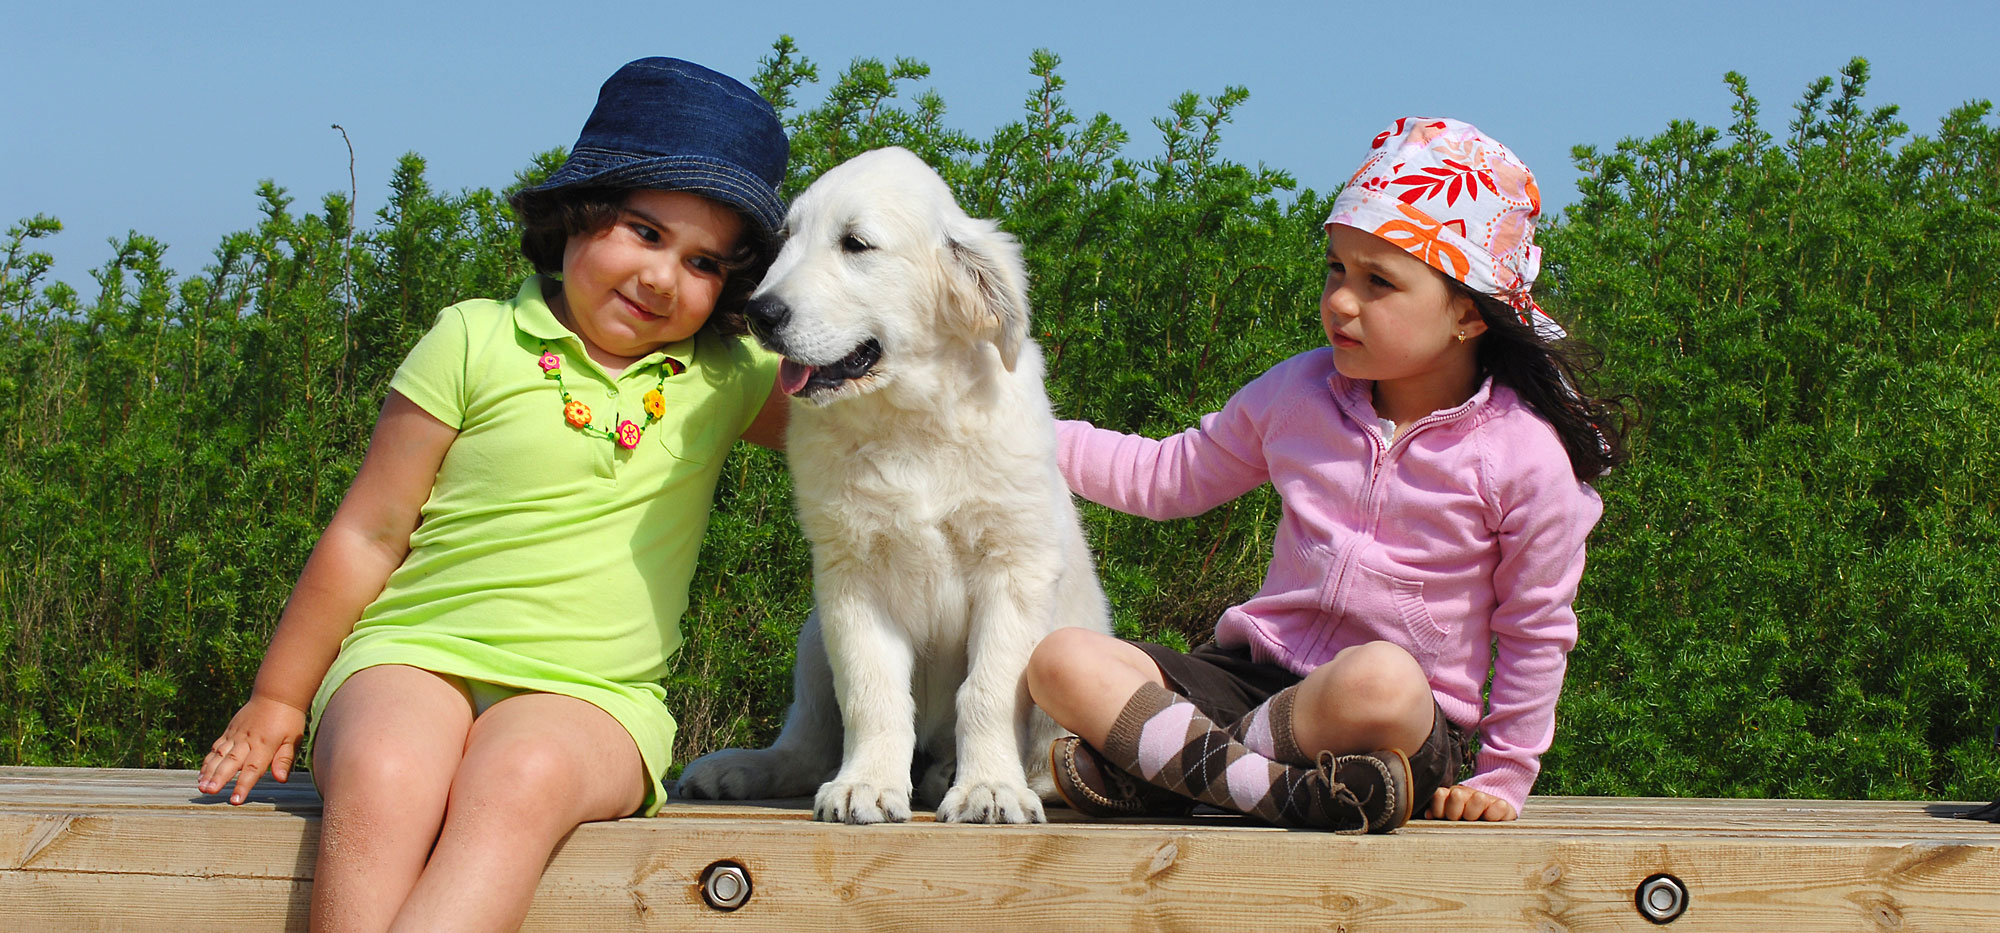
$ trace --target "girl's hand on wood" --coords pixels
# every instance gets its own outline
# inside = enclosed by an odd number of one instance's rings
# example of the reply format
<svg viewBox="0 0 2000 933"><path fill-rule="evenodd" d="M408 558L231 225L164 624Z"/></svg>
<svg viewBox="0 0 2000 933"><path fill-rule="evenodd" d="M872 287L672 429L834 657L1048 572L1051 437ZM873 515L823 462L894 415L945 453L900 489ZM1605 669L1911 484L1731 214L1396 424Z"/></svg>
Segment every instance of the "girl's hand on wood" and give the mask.
<svg viewBox="0 0 2000 933"><path fill-rule="evenodd" d="M1451 787L1438 788L1425 814L1428 819L1474 821L1510 821L1516 819L1517 814L1511 804L1492 795L1463 785L1456 785Z"/></svg>
<svg viewBox="0 0 2000 933"><path fill-rule="evenodd" d="M199 775L198 788L204 794L218 793L233 778L236 783L229 800L232 805L241 805L267 767L279 782L287 781L305 725L306 712L290 704L254 694L236 715L205 758Z"/></svg>

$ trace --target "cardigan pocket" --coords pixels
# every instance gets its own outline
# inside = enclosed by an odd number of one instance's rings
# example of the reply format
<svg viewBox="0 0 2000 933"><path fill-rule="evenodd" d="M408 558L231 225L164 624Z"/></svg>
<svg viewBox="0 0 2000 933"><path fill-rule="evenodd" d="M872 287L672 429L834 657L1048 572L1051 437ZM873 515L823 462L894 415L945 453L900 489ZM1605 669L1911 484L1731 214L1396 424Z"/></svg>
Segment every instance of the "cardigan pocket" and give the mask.
<svg viewBox="0 0 2000 933"><path fill-rule="evenodd" d="M1297 556L1295 568L1290 572L1298 576L1282 588L1294 591L1304 598L1308 594L1312 605L1331 620L1338 620L1340 589L1336 577L1338 555L1329 548L1315 544L1300 543L1294 550ZM1273 574L1280 569L1274 565Z"/></svg>
<svg viewBox="0 0 2000 933"><path fill-rule="evenodd" d="M1447 632L1430 611L1421 582L1394 576L1357 563L1347 613L1352 618L1358 619L1377 637L1401 644L1428 669L1436 659L1445 641Z"/></svg>
<svg viewBox="0 0 2000 933"><path fill-rule="evenodd" d="M1300 542L1293 549L1298 558L1292 573L1298 575L1289 588L1296 593L1296 607L1314 612L1319 622L1306 630L1307 634L1303 644L1291 645L1293 656L1315 666L1332 658L1328 646L1341 626L1343 617L1343 585L1339 578L1339 552L1322 545Z"/></svg>

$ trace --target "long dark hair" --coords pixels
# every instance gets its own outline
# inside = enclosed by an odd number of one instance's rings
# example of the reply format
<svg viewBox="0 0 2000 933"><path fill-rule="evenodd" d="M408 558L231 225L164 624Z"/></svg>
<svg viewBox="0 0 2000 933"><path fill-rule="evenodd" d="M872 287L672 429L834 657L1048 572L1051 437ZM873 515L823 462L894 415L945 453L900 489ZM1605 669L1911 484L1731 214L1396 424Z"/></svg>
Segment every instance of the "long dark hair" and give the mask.
<svg viewBox="0 0 2000 933"><path fill-rule="evenodd" d="M521 224L521 252L542 275L560 276L566 244L572 236L597 234L615 222L632 189L579 187L567 187L544 191L519 191L508 199ZM736 212L741 219L742 233L735 252L723 260L727 274L713 311L701 330L723 336L740 336L749 333L743 309L751 292L755 289L778 252L779 240L742 212L729 205L715 202Z"/></svg>
<svg viewBox="0 0 2000 933"><path fill-rule="evenodd" d="M1575 477L1588 483L1629 459L1623 437L1631 422L1631 396L1593 397L1593 376L1603 361L1601 352L1583 341L1567 337L1551 342L1502 301L1459 285L1460 289L1473 299L1487 328L1478 346L1477 361L1482 373L1509 387L1554 428L1568 455Z"/></svg>

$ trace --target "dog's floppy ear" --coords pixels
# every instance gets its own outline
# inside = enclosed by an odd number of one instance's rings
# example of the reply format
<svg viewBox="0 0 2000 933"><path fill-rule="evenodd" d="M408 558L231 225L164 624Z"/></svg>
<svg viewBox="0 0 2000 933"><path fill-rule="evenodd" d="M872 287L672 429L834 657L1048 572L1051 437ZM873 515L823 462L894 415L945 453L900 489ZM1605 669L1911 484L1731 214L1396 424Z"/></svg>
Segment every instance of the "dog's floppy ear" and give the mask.
<svg viewBox="0 0 2000 933"><path fill-rule="evenodd" d="M947 229L947 249L950 257L955 290L962 292L975 329L989 330L1006 369L1013 371L1026 338L1029 324L1026 276L1017 240L989 220L965 217L952 220Z"/></svg>

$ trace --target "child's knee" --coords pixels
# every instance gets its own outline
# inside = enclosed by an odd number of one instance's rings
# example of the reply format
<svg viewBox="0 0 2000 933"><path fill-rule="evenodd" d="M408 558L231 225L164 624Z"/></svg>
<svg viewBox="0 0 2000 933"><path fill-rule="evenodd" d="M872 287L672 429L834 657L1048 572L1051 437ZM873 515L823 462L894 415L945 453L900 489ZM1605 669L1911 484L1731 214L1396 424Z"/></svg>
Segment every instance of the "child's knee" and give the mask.
<svg viewBox="0 0 2000 933"><path fill-rule="evenodd" d="M431 806L441 811L451 775L439 773L433 756L419 754L395 743L381 742L366 748L346 748L340 756L318 756L313 774L316 784L331 806L356 815L373 812L404 813Z"/></svg>
<svg viewBox="0 0 2000 933"><path fill-rule="evenodd" d="M1083 628L1065 627L1052 632L1040 641L1030 656L1025 673L1031 696L1042 696L1073 682L1083 666L1090 663L1089 659L1097 654L1098 643L1107 636Z"/></svg>
<svg viewBox="0 0 2000 933"><path fill-rule="evenodd" d="M1419 662L1400 646L1383 640L1344 648L1334 659L1315 671L1310 679L1317 680L1315 698L1322 706L1339 706L1351 719L1360 711L1376 711L1385 719L1401 718L1410 707L1427 706L1432 702L1429 682Z"/></svg>
<svg viewBox="0 0 2000 933"><path fill-rule="evenodd" d="M488 750L477 758L472 768L463 768L452 789L453 808L473 803L504 808L547 806L548 801L568 799L575 776L574 766L559 748L548 743L526 742L509 742L502 748Z"/></svg>

